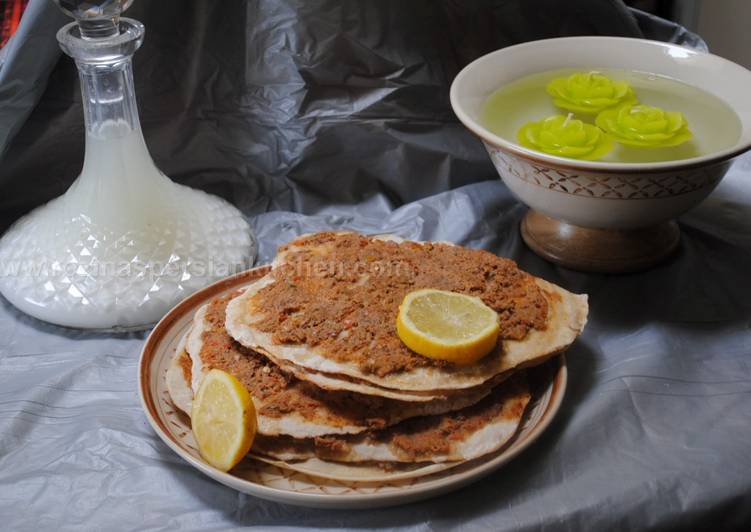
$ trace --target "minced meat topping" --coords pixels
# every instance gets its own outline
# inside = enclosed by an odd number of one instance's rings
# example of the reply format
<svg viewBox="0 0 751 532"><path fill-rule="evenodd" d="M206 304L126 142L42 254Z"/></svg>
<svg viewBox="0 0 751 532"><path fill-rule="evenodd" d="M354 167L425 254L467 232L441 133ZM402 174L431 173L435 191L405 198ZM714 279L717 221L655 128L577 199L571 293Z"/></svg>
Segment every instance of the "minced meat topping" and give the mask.
<svg viewBox="0 0 751 532"><path fill-rule="evenodd" d="M328 425L341 426L348 424L378 428L385 426L400 406L397 402L379 397L367 396L346 391L325 391L309 383L300 381L282 371L279 367L262 355L239 344L230 337L225 328L226 309L228 302L240 293L235 292L212 300L208 305L205 317L205 326L202 336L201 360L207 369L219 369L235 376L262 405L259 411L261 415L278 418L291 413L296 413L308 420Z"/></svg>
<svg viewBox="0 0 751 532"><path fill-rule="evenodd" d="M522 416L530 397L523 372L498 385L489 396L474 405L455 412L442 415L411 418L391 427L354 436L325 436L307 439L296 439L287 437L257 438L253 448L256 452L272 454L284 451L303 454L312 453L320 458L330 460L346 460L355 443L387 444L400 459L410 462L429 461L438 456L454 455L457 451L457 445L465 441L473 434L493 422L501 420L518 420Z"/></svg>
<svg viewBox="0 0 751 532"><path fill-rule="evenodd" d="M547 300L530 275L518 269L514 262L485 251L438 243L393 242L375 239L352 233L320 233L294 241L278 251L288 253L282 264L271 272L275 281L261 289L250 301L251 312L262 317L253 327L270 334L276 344L304 344L317 348L324 356L340 362L354 362L364 373L382 376L407 371L417 367L448 367L449 363L420 356L406 347L396 335L395 322L399 305L408 292L423 288L441 289L479 297L500 315L501 339L523 339L531 329L545 329L548 309Z"/></svg>
<svg viewBox="0 0 751 532"><path fill-rule="evenodd" d="M261 355L243 347L231 338L227 333L224 325L226 309L228 302L239 293L235 292L213 300L208 306L205 317L205 327L202 337L201 361L208 368L215 368L228 372L234 376L247 387L253 396L263 401L284 391L293 379L283 372L275 365Z"/></svg>
<svg viewBox="0 0 751 532"><path fill-rule="evenodd" d="M511 380L499 386L485 399L474 405L459 411L442 416L433 416L413 418L400 423L395 430L388 429L374 434L375 439L389 442L394 452L412 461L429 460L431 456L450 454L454 445L465 440L471 435L495 420L506 419L518 419L523 413L529 398L520 378L512 378Z"/></svg>

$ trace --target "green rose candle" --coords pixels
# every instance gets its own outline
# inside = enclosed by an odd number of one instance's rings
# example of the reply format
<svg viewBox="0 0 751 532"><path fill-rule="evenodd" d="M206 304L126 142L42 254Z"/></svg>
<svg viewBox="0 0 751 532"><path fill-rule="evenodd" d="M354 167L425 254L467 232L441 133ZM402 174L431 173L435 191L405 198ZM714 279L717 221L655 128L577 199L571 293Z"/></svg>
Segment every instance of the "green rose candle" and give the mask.
<svg viewBox="0 0 751 532"><path fill-rule="evenodd" d="M641 104L636 105L624 104L614 109L609 109L601 112L596 119L596 124L621 144L638 147L657 148L677 146L692 138L692 134L688 127L688 123L681 112L669 112L657 107L653 107Z"/></svg>
<svg viewBox="0 0 751 532"><path fill-rule="evenodd" d="M637 101L629 84L624 81L614 81L602 74L593 71L576 73L564 78L556 78L549 82L546 88L547 93L553 97L555 106L574 112L589 114L596 114L603 110L617 105L621 103Z"/></svg>
<svg viewBox="0 0 751 532"><path fill-rule="evenodd" d="M572 113L567 116L559 115L552 116L538 122L530 122L522 126L518 132L517 137L522 146L549 154L576 159L589 160L598 159L610 152L613 146L613 141L597 127L572 118Z"/></svg>

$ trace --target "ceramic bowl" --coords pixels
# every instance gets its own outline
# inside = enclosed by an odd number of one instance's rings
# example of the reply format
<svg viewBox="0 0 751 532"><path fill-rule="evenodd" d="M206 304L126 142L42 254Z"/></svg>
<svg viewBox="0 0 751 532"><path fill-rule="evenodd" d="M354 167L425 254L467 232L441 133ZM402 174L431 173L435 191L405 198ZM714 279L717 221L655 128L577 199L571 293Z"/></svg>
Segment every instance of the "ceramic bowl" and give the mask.
<svg viewBox="0 0 751 532"><path fill-rule="evenodd" d="M458 74L451 87L451 104L460 121L482 140L502 180L518 198L532 209L522 223L522 233L527 244L544 257L575 269L616 272L643 269L663 259L678 245L679 231L673 220L706 198L726 173L733 158L751 148L751 72L721 57L662 42L618 37L573 37L534 41L498 50L474 60ZM530 150L496 135L482 125L480 115L482 106L491 93L510 82L535 73L564 68L583 70L602 69L627 69L660 74L692 85L723 99L736 113L741 123L741 133L735 145L721 151L682 160L648 163L620 163L569 159Z"/></svg>

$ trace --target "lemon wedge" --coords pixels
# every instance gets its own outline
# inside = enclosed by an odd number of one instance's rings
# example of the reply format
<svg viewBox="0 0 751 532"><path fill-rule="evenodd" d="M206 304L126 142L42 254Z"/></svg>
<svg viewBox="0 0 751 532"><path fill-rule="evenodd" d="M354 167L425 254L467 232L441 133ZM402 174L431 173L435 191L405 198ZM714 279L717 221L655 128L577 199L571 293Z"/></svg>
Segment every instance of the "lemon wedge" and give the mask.
<svg viewBox="0 0 751 532"><path fill-rule="evenodd" d="M408 293L399 308L396 324L398 336L406 346L419 354L430 358L444 360L459 364L469 364L477 361L490 352L496 344L499 332L499 321L497 313L483 303L479 298L452 292L434 289L422 289Z"/></svg>
<svg viewBox="0 0 751 532"><path fill-rule="evenodd" d="M255 409L249 392L234 376L217 369L212 369L203 378L192 404L191 420L193 433L202 456L212 466L223 471L227 471L236 465L250 450L256 433L257 425Z"/></svg>

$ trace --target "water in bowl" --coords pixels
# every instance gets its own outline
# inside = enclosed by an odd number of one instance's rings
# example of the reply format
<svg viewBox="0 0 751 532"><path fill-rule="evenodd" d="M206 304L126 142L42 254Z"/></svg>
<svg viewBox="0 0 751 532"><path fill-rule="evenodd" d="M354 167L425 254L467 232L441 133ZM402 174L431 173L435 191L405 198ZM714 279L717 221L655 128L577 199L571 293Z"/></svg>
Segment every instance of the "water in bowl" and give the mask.
<svg viewBox="0 0 751 532"><path fill-rule="evenodd" d="M631 85L641 103L683 113L693 134L693 139L678 146L666 148L639 148L616 144L614 149L600 160L604 162L637 163L671 161L703 156L730 148L738 142L742 128L740 120L731 107L721 99L699 88L665 76L645 72L615 69L595 69L613 80L625 80ZM554 78L566 77L578 70L572 69L557 69L527 76L512 82L498 89L489 96L481 110L481 122L489 131L517 145L517 133L524 124L558 114L565 115L569 112L555 106L551 97L546 91L547 84ZM590 124L594 124L594 116L576 113L575 117Z"/></svg>

